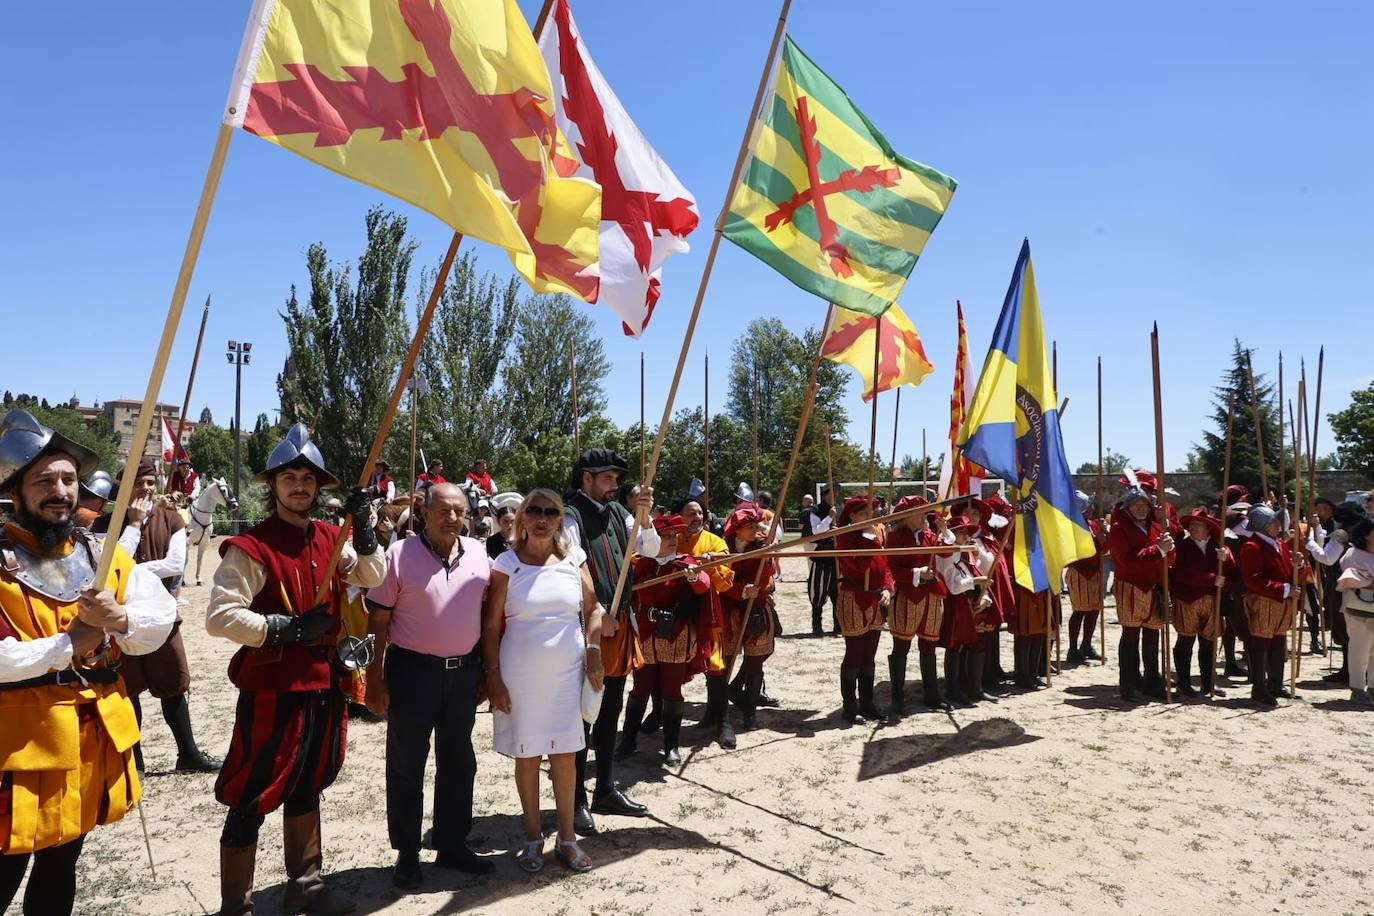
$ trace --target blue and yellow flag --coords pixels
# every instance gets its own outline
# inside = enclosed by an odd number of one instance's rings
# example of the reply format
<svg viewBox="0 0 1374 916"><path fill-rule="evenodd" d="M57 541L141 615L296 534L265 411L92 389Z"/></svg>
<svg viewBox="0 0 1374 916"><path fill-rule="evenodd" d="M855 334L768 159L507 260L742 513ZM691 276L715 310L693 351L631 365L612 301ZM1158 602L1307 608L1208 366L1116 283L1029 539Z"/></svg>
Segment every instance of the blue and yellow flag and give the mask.
<svg viewBox="0 0 1374 916"><path fill-rule="evenodd" d="M977 387L957 443L965 457L1006 481L1012 487L1016 511L1013 565L1016 583L1035 592L1059 587L1061 570L1070 563L1095 555L1093 538L1077 506L1073 482L1063 445L1057 403L1027 240L1022 247Z"/></svg>

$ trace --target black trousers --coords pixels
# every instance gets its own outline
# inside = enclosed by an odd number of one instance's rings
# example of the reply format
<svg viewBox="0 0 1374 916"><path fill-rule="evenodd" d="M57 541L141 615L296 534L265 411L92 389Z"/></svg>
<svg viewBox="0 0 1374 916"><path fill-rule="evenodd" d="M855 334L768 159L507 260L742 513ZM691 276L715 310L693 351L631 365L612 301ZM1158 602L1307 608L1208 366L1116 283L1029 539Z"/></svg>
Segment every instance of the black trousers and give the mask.
<svg viewBox="0 0 1374 916"><path fill-rule="evenodd" d="M576 783L575 806L585 806L589 803L584 781L589 747L596 750L596 779L595 792L599 794L614 788L613 773L614 754L627 677L604 677L603 699L595 725L585 727L586 740L584 748L576 754L576 770L578 777Z"/></svg>
<svg viewBox="0 0 1374 916"><path fill-rule="evenodd" d="M388 716L385 776L389 841L394 850L413 853L420 850L425 768L433 734L436 766L434 785L433 846L440 851L464 847L471 825L473 791L477 765L471 738L475 722L478 689L483 670L477 650L446 667L443 659L391 646L385 658L385 678L390 697Z"/></svg>
<svg viewBox="0 0 1374 916"><path fill-rule="evenodd" d="M0 856L0 912L5 912L16 895L31 859L34 867L24 896L22 913L26 916L69 916L73 912L76 882L76 867L85 839L84 835L70 842L33 853Z"/></svg>

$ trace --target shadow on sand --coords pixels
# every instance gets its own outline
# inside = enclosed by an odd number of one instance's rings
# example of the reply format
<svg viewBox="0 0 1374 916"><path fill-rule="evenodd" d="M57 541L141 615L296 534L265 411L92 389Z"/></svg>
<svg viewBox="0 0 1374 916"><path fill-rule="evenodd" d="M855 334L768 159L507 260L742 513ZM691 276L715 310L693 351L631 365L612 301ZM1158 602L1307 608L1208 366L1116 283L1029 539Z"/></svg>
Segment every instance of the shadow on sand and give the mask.
<svg viewBox="0 0 1374 916"><path fill-rule="evenodd" d="M1018 746L1040 740L1039 736L1030 735L1018 724L1007 718L994 718L974 722L965 726L956 734L925 734L878 738L865 744L858 777L859 782L905 771L955 757L983 750Z"/></svg>

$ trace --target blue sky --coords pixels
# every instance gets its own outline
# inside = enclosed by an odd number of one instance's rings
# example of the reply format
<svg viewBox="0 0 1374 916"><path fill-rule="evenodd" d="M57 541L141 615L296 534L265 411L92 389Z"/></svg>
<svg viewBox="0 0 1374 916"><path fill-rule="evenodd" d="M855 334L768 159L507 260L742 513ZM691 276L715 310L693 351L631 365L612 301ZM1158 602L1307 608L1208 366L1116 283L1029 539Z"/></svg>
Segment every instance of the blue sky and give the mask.
<svg viewBox="0 0 1374 916"><path fill-rule="evenodd" d="M974 373L981 363L1022 237L1030 237L1047 331L1059 343L1060 395L1072 398L1063 426L1071 464L1095 459L1094 362L1105 357L1105 442L1143 465L1153 466L1148 334L1157 319L1163 344L1166 464L1177 466L1197 437L1235 335L1256 349L1256 369L1273 372L1281 348L1290 367L1326 344L1325 406L1337 409L1372 376L1363 324L1373 287L1374 83L1367 66L1374 7L1358 2L1326 2L1295 16L1291 4L1033 4L1001 2L923 6L892 0L796 0L788 31L904 153L958 178L960 187L901 298L937 368L921 388L904 393L898 452L919 454L923 426L935 450L947 425L957 297L965 305ZM0 248L0 312L6 321L0 387L60 398L141 397L244 28L248 2L150 2L133 14L122 4L19 4L8 10L0 45L8 73L0 99L10 129L0 151L6 218ZM699 201L704 227L666 268L664 297L642 345L651 365L647 397L651 417L661 406L778 7L774 0L699 0L686 4L575 0L574 12L595 59L643 130ZM383 197L242 132L235 136L162 396L180 403L204 296L215 296L192 413L207 403L222 424L233 411L233 376L222 354L226 338L252 340L254 358L244 377L245 414L272 409L286 342L277 313L292 283L305 285L304 250L315 240L350 260L361 248L363 212ZM722 248L677 404L701 403L701 354L710 347L717 399L724 393L728 346L753 317L778 315L798 329L820 321L825 307L728 242ZM622 424L638 418L638 342L623 338L608 309L589 306L613 360L610 413ZM424 263L438 262L450 232L434 218L396 202L409 215ZM853 383L851 438L866 442L868 416ZM884 395L877 441L891 447L892 395ZM483 246L482 266L508 274L505 255ZM521 0L530 20L539 4Z"/></svg>

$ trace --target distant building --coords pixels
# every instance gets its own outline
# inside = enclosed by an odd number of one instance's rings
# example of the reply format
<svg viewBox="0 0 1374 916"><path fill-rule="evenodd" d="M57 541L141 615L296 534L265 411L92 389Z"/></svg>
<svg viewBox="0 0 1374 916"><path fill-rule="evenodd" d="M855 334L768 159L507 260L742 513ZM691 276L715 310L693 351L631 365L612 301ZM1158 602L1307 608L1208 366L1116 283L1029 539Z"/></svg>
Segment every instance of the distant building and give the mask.
<svg viewBox="0 0 1374 916"><path fill-rule="evenodd" d="M84 420L91 421L104 417L121 437L120 457L128 457L133 439L134 431L143 401L132 399L112 399L93 406L82 406L74 396L69 403ZM161 423L157 416L165 416L175 431L180 417L180 405L159 403L156 408L157 413L151 426L142 454L154 456L160 455L162 451ZM201 424L188 422L182 434L183 444L191 439L195 431Z"/></svg>

